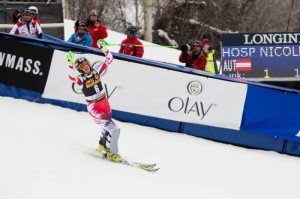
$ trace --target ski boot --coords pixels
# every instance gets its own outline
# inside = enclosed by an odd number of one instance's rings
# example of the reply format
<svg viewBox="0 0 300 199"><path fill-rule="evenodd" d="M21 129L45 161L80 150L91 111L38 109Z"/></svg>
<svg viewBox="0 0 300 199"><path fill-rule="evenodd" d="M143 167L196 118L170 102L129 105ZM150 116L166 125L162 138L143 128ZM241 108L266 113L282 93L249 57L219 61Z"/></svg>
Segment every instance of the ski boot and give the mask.
<svg viewBox="0 0 300 199"><path fill-rule="evenodd" d="M101 151L101 152L106 159L116 162L122 162L123 159L122 158L119 154L115 154L111 153L109 149L105 147L103 146L105 145L99 144L98 146L98 150Z"/></svg>
<svg viewBox="0 0 300 199"><path fill-rule="evenodd" d="M102 152L103 156L107 159L116 162L122 162L122 157L118 154L117 139L118 141L119 131L116 130L114 131L115 139L113 139L111 133L108 131L104 129L103 130L100 137L99 143L98 150ZM113 122L109 122L108 125L110 124L114 124ZM114 148L111 148L112 147Z"/></svg>

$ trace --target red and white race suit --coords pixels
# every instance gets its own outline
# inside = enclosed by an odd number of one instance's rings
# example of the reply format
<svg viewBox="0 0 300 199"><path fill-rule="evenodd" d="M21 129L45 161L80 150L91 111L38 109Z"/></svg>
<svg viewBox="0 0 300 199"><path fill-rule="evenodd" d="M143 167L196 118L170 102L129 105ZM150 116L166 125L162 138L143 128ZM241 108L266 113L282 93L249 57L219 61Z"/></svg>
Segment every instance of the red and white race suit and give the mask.
<svg viewBox="0 0 300 199"><path fill-rule="evenodd" d="M107 122L111 121L112 115L110 106L101 82L100 75L108 66L112 61L113 57L110 51L108 49L105 53L106 58L104 63L96 62L93 67L92 72L88 75L82 74L75 76L74 70L73 66L69 66L69 76L70 80L77 84L81 89L84 95L87 102L87 109L89 114L97 124L99 124L102 126Z"/></svg>
<svg viewBox="0 0 300 199"><path fill-rule="evenodd" d="M13 26L13 27L10 32L10 34L13 34L25 36L37 38L41 38L42 34L42 30L39 24L35 21L31 21L27 24L22 22L24 21L20 20Z"/></svg>

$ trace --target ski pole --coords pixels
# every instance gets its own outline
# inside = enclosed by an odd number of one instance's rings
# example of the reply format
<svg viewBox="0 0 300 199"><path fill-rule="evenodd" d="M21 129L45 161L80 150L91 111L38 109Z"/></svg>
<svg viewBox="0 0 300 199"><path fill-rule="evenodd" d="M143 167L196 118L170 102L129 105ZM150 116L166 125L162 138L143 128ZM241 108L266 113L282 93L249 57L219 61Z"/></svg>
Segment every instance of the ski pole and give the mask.
<svg viewBox="0 0 300 199"><path fill-rule="evenodd" d="M179 46L175 45L165 46L158 45L154 45L148 44L150 45L145 44L147 45L144 44L140 45L137 44L132 46L136 46L151 47L157 47L172 48L176 48ZM125 46L129 44L113 44L106 42L108 41L102 40L98 40L98 42L96 43L102 42L107 46Z"/></svg>

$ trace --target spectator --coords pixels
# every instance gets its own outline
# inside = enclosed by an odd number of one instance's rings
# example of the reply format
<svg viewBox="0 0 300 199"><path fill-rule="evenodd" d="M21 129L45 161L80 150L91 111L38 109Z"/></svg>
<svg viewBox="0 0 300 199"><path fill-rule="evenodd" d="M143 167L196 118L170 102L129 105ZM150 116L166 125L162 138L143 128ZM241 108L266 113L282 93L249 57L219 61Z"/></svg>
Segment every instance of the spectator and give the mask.
<svg viewBox="0 0 300 199"><path fill-rule="evenodd" d="M218 74L218 69L215 57L215 49L214 51L211 47L211 44L209 39L206 38L201 41L202 49L206 58L205 71L210 72L216 74Z"/></svg>
<svg viewBox="0 0 300 199"><path fill-rule="evenodd" d="M108 36L106 26L101 23L100 24L99 15L98 11L94 10L92 10L91 12L90 10L89 16L87 22L88 32L89 32L91 36L93 41L92 42L92 47L97 48L99 48L97 44L98 40L103 39L104 39Z"/></svg>
<svg viewBox="0 0 300 199"><path fill-rule="evenodd" d="M16 9L13 14L13 22L14 24L18 22L18 20L21 18L22 14L21 16L21 11L18 9Z"/></svg>
<svg viewBox="0 0 300 199"><path fill-rule="evenodd" d="M136 34L137 36L137 28L132 26L127 29L127 38L122 41L121 46L119 52L120 53L124 54L138 57L142 58L142 57L144 53L144 48L141 42L137 39Z"/></svg>
<svg viewBox="0 0 300 199"><path fill-rule="evenodd" d="M69 37L68 42L70 42L82 45L91 47L92 45L92 38L89 33L88 30L87 26L85 22L80 22L78 26L78 31L72 34L70 38Z"/></svg>
<svg viewBox="0 0 300 199"><path fill-rule="evenodd" d="M32 21L32 11L28 9L24 9L21 17L18 22L14 25L10 32L10 34L14 34L19 35L33 37L38 38L42 38L42 30L38 23L34 21Z"/></svg>
<svg viewBox="0 0 300 199"><path fill-rule="evenodd" d="M41 24L39 19L38 16L38 11L37 7L33 6L30 6L28 9L32 11L32 20L35 21L40 25Z"/></svg>
<svg viewBox="0 0 300 199"><path fill-rule="evenodd" d="M186 44L181 46L181 51L182 51L179 57L179 61L183 63L186 63L186 67L202 70L205 70L206 59L201 49L201 42L198 40L194 40L196 41L193 41L192 49L190 52L190 46Z"/></svg>

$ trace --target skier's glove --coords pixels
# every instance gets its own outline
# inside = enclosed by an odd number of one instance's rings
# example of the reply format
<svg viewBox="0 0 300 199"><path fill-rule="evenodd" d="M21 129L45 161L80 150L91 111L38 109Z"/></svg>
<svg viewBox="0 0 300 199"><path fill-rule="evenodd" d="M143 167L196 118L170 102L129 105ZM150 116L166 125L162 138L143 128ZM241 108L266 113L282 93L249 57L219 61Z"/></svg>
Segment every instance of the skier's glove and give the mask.
<svg viewBox="0 0 300 199"><path fill-rule="evenodd" d="M73 65L74 61L74 53L71 51L69 51L67 55L67 58L70 65Z"/></svg>
<svg viewBox="0 0 300 199"><path fill-rule="evenodd" d="M101 52L106 52L108 50L105 44L104 40L98 40L98 43L97 41L99 48L103 51Z"/></svg>

